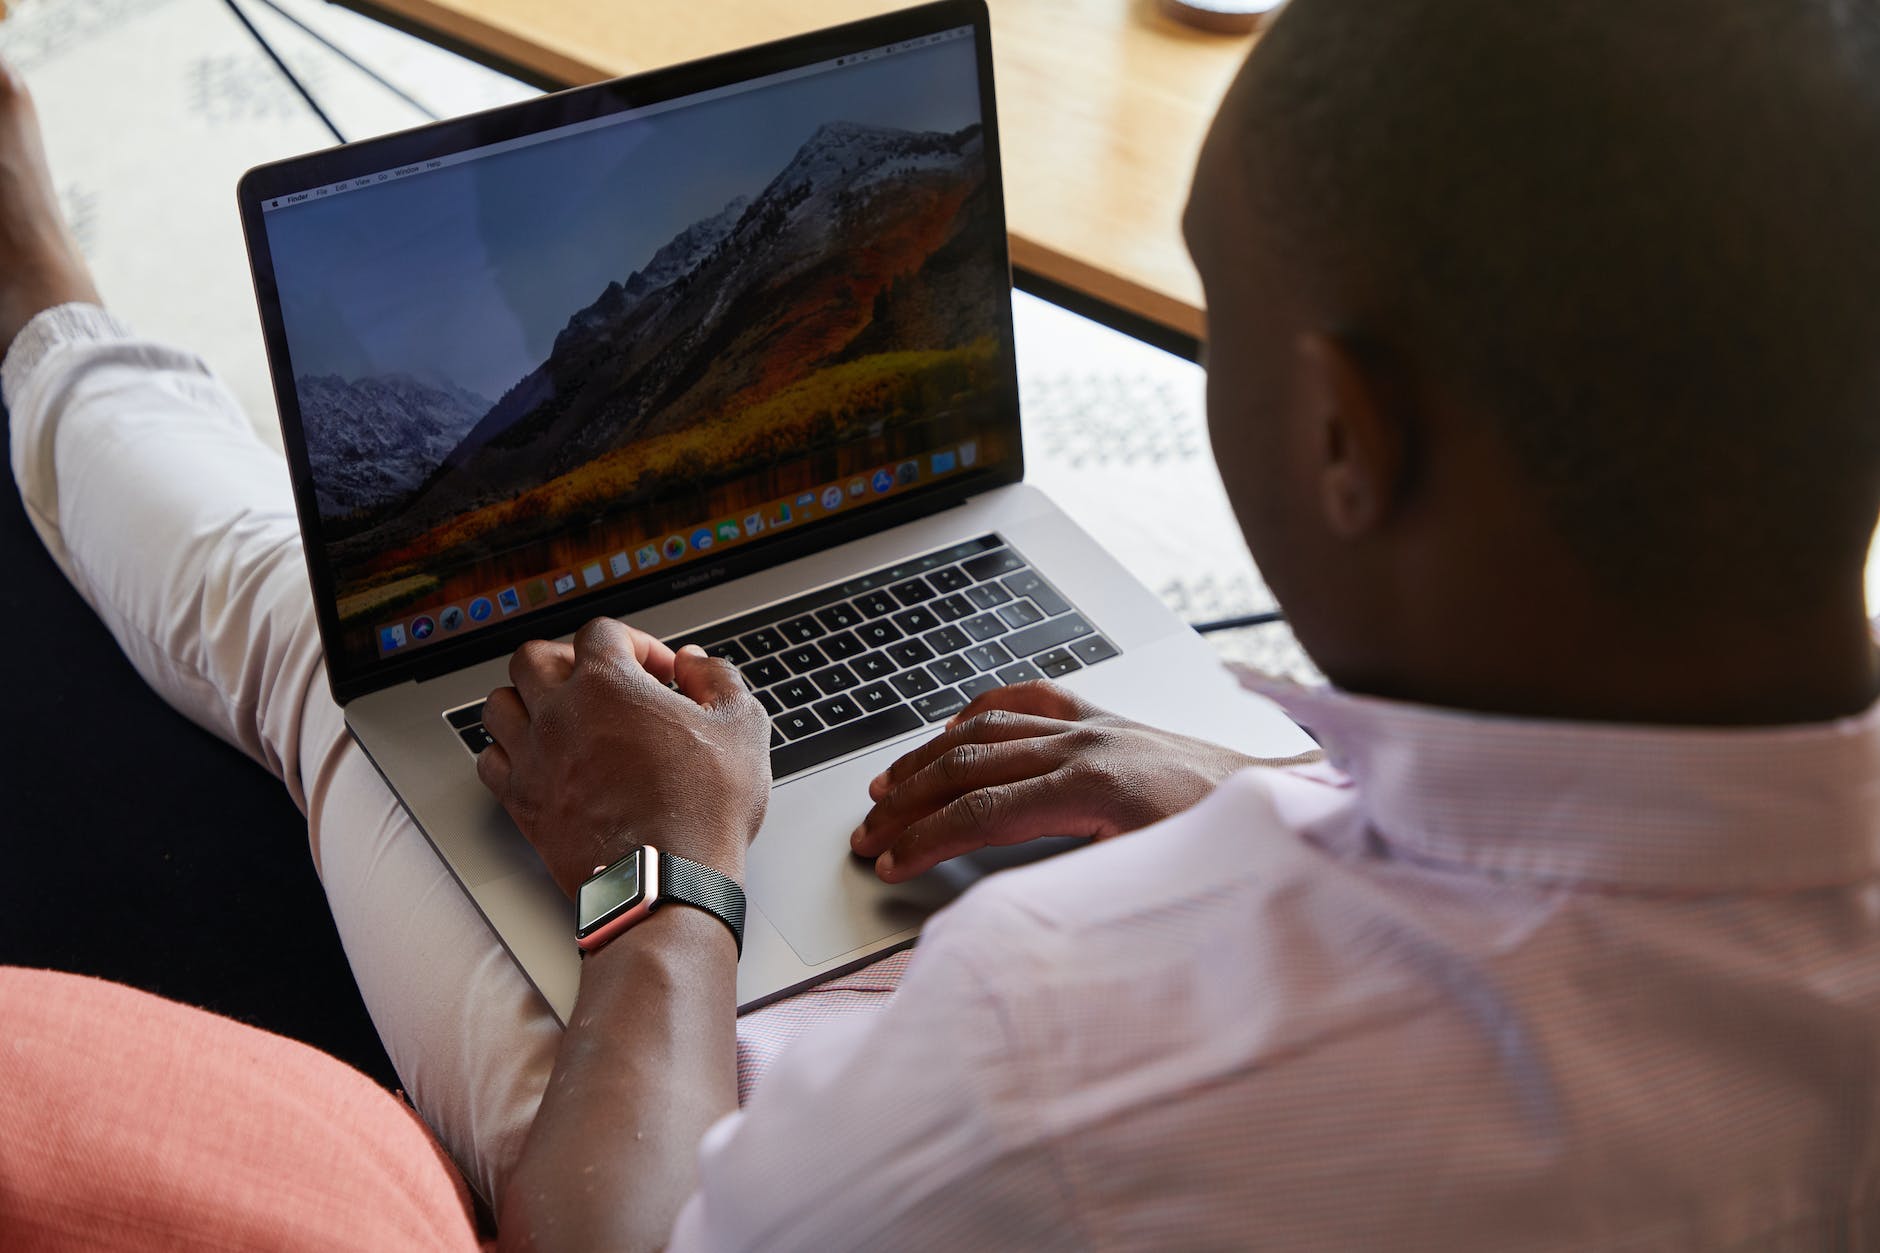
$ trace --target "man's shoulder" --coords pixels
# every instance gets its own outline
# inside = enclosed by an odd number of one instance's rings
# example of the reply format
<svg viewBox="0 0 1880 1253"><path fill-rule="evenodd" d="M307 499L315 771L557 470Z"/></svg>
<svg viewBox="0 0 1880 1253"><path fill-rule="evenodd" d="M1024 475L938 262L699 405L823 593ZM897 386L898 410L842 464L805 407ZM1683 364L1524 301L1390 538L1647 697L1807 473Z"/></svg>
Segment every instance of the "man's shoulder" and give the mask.
<svg viewBox="0 0 1880 1253"><path fill-rule="evenodd" d="M1394 913L1399 903L1376 884L1355 850L1363 824L1350 792L1336 782L1291 771L1256 768L1234 775L1198 805L1157 825L985 879L930 925L917 961L957 967L988 1004L1010 1007L1009 1021L1088 1031L1109 1015L1126 1015L1171 1047L1223 1026L1219 1014L1238 1014L1270 1001L1259 989L1291 983L1286 970L1302 949L1318 951L1334 964L1356 959L1348 932L1359 918Z"/></svg>

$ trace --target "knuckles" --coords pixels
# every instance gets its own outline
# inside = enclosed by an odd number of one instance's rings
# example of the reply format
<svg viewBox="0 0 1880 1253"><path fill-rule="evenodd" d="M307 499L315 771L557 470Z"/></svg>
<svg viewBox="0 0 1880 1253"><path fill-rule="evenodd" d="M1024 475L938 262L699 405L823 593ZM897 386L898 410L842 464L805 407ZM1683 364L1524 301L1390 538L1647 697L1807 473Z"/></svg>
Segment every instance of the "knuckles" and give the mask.
<svg viewBox="0 0 1880 1253"><path fill-rule="evenodd" d="M521 645L512 657L510 668L512 678L524 674L545 671L548 667L548 662L555 652L554 645L544 640L530 640Z"/></svg>
<svg viewBox="0 0 1880 1253"><path fill-rule="evenodd" d="M982 745L968 742L956 745L944 752L934 764L942 780L952 786L966 786L986 761L987 751Z"/></svg>
<svg viewBox="0 0 1880 1253"><path fill-rule="evenodd" d="M954 803L970 825L982 831L992 831L1002 819L1004 806L999 793L993 789L979 789L965 794Z"/></svg>
<svg viewBox="0 0 1880 1253"><path fill-rule="evenodd" d="M971 740L988 735L996 736L999 731L1012 725L1018 720L1018 715L1001 709L984 710L968 719L957 729L962 738Z"/></svg>

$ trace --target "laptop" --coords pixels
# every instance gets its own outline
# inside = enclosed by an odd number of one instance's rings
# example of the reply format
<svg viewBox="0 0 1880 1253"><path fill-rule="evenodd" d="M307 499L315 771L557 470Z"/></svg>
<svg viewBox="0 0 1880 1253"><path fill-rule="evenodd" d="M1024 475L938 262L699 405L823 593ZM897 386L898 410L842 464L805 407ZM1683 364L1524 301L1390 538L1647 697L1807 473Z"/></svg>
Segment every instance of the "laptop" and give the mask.
<svg viewBox="0 0 1880 1253"><path fill-rule="evenodd" d="M990 853L956 861L906 885L884 886L846 844L868 807L866 782L985 689L1045 676L1123 714L1276 757L1312 746L1274 706L1241 692L1206 645L1024 477L988 17L980 0L947 1L254 168L237 191L331 685L349 728L524 971L565 1022L579 982L573 908L476 775L481 705L522 641L566 636L594 615L618 615L676 645L693 641L737 664L770 716L774 797L748 862L749 915L737 997L749 1009L913 942L924 919L1001 863Z"/></svg>

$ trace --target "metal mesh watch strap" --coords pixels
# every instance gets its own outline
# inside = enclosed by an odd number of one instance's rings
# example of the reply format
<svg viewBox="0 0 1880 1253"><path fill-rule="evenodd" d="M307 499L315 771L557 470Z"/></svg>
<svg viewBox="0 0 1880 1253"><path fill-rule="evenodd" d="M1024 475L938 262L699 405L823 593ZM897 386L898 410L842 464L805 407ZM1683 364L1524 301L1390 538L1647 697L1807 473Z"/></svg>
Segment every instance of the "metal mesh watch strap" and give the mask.
<svg viewBox="0 0 1880 1253"><path fill-rule="evenodd" d="M715 915L731 930L741 957L746 906L744 892L736 882L719 871L671 853L662 851L659 882L660 901L673 901L690 905Z"/></svg>

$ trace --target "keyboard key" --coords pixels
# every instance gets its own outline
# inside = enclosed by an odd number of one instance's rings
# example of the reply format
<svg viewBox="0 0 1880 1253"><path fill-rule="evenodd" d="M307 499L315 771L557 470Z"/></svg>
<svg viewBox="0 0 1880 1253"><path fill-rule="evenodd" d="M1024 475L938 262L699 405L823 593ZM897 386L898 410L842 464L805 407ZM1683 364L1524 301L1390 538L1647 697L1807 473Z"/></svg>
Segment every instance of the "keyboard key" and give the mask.
<svg viewBox="0 0 1880 1253"><path fill-rule="evenodd" d="M774 750L787 742L781 731L773 724L771 728L770 737L770 748Z"/></svg>
<svg viewBox="0 0 1880 1253"><path fill-rule="evenodd" d="M998 610L996 615L1009 626L1015 629L1024 627L1040 621L1046 616L1028 600L1019 600Z"/></svg>
<svg viewBox="0 0 1880 1253"><path fill-rule="evenodd" d="M867 618L878 618L893 612L902 607L893 597L882 591L875 591L855 598L852 604Z"/></svg>
<svg viewBox="0 0 1880 1253"><path fill-rule="evenodd" d="M1032 570L1026 569L1001 580L1002 584L1017 598L1030 598L1046 616L1055 616L1068 610L1071 606Z"/></svg>
<svg viewBox="0 0 1880 1253"><path fill-rule="evenodd" d="M874 620L856 628L855 634L862 643L871 648L879 648L902 638L902 632L891 622L883 620Z"/></svg>
<svg viewBox="0 0 1880 1253"><path fill-rule="evenodd" d="M479 702L446 712L443 717L452 728L460 731L476 725L482 722L484 702Z"/></svg>
<svg viewBox="0 0 1880 1253"><path fill-rule="evenodd" d="M972 615L978 610L962 595L950 595L929 603L928 607L941 622L952 622Z"/></svg>
<svg viewBox="0 0 1880 1253"><path fill-rule="evenodd" d="M1057 648L1038 655L1031 659L1045 676L1051 678L1059 678L1082 668L1081 662L1066 648Z"/></svg>
<svg viewBox="0 0 1880 1253"><path fill-rule="evenodd" d="M919 640L905 640L888 647L884 651L889 658L902 668L911 667L931 659L934 655L931 649Z"/></svg>
<svg viewBox="0 0 1880 1253"><path fill-rule="evenodd" d="M812 644L795 647L778 654L778 658L786 665L792 674L803 674L829 664L827 659L819 648Z"/></svg>
<svg viewBox="0 0 1880 1253"><path fill-rule="evenodd" d="M968 702L987 692L1003 686L994 675L981 675L961 683L958 689Z"/></svg>
<svg viewBox="0 0 1880 1253"><path fill-rule="evenodd" d="M1108 640L1098 634L1074 641L1070 646L1072 653L1086 666L1092 665L1117 655L1117 650Z"/></svg>
<svg viewBox="0 0 1880 1253"><path fill-rule="evenodd" d="M1029 661L1020 660L1012 665L1000 668L996 673L1001 682L1007 685L1040 680L1045 676Z"/></svg>
<svg viewBox="0 0 1880 1253"><path fill-rule="evenodd" d="M956 684L974 676L977 672L973 665L961 657L946 657L927 666L927 670L942 684Z"/></svg>
<svg viewBox="0 0 1880 1253"><path fill-rule="evenodd" d="M935 594L934 589L922 579L917 577L894 585L887 590L903 605L914 605L933 598Z"/></svg>
<svg viewBox="0 0 1880 1253"><path fill-rule="evenodd" d="M774 658L766 657L741 667L741 673L753 689L768 687L789 677L791 672L784 663Z"/></svg>
<svg viewBox="0 0 1880 1253"><path fill-rule="evenodd" d="M846 603L840 603L817 611L815 616L831 632L844 630L857 624L863 620L863 615L852 606Z"/></svg>
<svg viewBox="0 0 1880 1253"><path fill-rule="evenodd" d="M858 686L861 681L847 666L839 664L817 672L808 677L825 694L834 694Z"/></svg>
<svg viewBox="0 0 1880 1253"><path fill-rule="evenodd" d="M794 677L770 689L787 709L794 709L807 704L823 695L808 677Z"/></svg>
<svg viewBox="0 0 1880 1253"><path fill-rule="evenodd" d="M773 778L780 779L862 748L868 747L922 726L922 720L909 706L898 705L775 750L771 757Z"/></svg>
<svg viewBox="0 0 1880 1253"><path fill-rule="evenodd" d="M1055 648L1079 637L1093 633L1093 628L1079 615L1074 613L1058 617L1013 633L1002 641L1016 656L1028 656L1046 649ZM1040 663L1041 671L1047 669Z"/></svg>
<svg viewBox="0 0 1880 1253"><path fill-rule="evenodd" d="M749 653L752 657L764 657L786 646L786 642L782 635L774 628L766 627L742 636L738 641Z"/></svg>
<svg viewBox="0 0 1880 1253"><path fill-rule="evenodd" d="M866 651L866 645L862 644L851 632L845 630L821 640L820 646L827 657L833 661L845 660Z"/></svg>
<svg viewBox="0 0 1880 1253"><path fill-rule="evenodd" d="M931 572L926 576L930 584L940 593L949 593L958 591L972 584L973 579L956 566L950 566Z"/></svg>
<svg viewBox="0 0 1880 1253"><path fill-rule="evenodd" d="M854 672L865 681L883 678L895 672L897 668L882 652L872 652L849 663Z"/></svg>
<svg viewBox="0 0 1880 1253"><path fill-rule="evenodd" d="M891 620L906 634L913 635L927 631L939 625L939 619L926 607L914 607L891 616Z"/></svg>
<svg viewBox="0 0 1880 1253"><path fill-rule="evenodd" d="M811 709L794 709L777 718L773 724L778 729L790 740L796 740L824 728L822 722Z"/></svg>
<svg viewBox="0 0 1880 1253"><path fill-rule="evenodd" d="M961 564L964 571L977 581L982 581L1023 568L1024 562L1009 549L1001 549L966 560Z"/></svg>
<svg viewBox="0 0 1880 1253"><path fill-rule="evenodd" d="M967 650L961 655L981 671L992 671L1009 664L1014 660L1011 654L998 642L979 644Z"/></svg>
<svg viewBox="0 0 1880 1253"><path fill-rule="evenodd" d="M751 659L747 650L735 640L725 640L706 647L705 650L708 655L729 661L735 665L741 666Z"/></svg>
<svg viewBox="0 0 1880 1253"><path fill-rule="evenodd" d="M974 641L957 627L947 626L931 632L924 637L925 641L934 652L941 655L958 651Z"/></svg>
<svg viewBox="0 0 1880 1253"><path fill-rule="evenodd" d="M877 682L854 690L850 694L864 713L872 713L899 703L901 698L887 683Z"/></svg>
<svg viewBox="0 0 1880 1253"><path fill-rule="evenodd" d="M862 711L854 700L847 696L837 696L812 706L827 726L835 726L859 717Z"/></svg>
<svg viewBox="0 0 1880 1253"><path fill-rule="evenodd" d="M964 620L959 627L976 642L981 642L1006 633L1007 627L996 615L988 613Z"/></svg>
<svg viewBox="0 0 1880 1253"><path fill-rule="evenodd" d="M956 690L949 688L911 701L912 708L927 722L938 721L949 717L963 709L968 701Z"/></svg>
<svg viewBox="0 0 1880 1253"><path fill-rule="evenodd" d="M457 730L460 738L473 754L478 754L485 749L493 745L494 741L481 723Z"/></svg>
<svg viewBox="0 0 1880 1253"><path fill-rule="evenodd" d="M907 698L911 699L933 691L940 686L935 679L923 670L909 670L895 676L891 681L894 688Z"/></svg>
<svg viewBox="0 0 1880 1253"><path fill-rule="evenodd" d="M782 623L778 628L787 641L798 644L806 643L827 633L826 629L813 617L806 615Z"/></svg>
<svg viewBox="0 0 1880 1253"><path fill-rule="evenodd" d="M756 694L758 700L768 714L775 715L780 714L783 710L782 704L770 691L761 691Z"/></svg>
<svg viewBox="0 0 1880 1253"><path fill-rule="evenodd" d="M996 582L976 586L967 590L964 594L971 603L981 610L988 610L1011 601L1014 597Z"/></svg>

